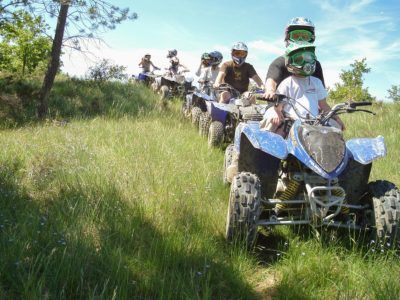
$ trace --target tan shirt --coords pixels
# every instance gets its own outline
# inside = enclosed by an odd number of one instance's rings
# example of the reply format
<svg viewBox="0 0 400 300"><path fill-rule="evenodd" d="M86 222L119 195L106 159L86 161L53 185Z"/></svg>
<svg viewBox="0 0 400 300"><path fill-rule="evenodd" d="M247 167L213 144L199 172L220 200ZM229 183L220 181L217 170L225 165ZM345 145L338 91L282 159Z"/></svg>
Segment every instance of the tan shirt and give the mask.
<svg viewBox="0 0 400 300"><path fill-rule="evenodd" d="M247 63L246 62L239 66L235 65L233 61L229 61L223 63L220 68L220 71L226 74L224 80L224 82L229 84L241 93L243 93L248 90L249 83L251 78L257 74L254 68L251 64Z"/></svg>

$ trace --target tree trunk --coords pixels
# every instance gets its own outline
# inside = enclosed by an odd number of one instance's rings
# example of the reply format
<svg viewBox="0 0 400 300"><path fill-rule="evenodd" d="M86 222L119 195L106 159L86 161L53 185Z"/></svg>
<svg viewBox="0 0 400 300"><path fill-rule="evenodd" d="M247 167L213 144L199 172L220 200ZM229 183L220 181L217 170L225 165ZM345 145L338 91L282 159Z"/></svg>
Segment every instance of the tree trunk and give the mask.
<svg viewBox="0 0 400 300"><path fill-rule="evenodd" d="M44 79L40 93L39 103L38 110L38 116L40 119L44 119L47 113L48 107L48 100L50 92L54 82L55 77L59 67L62 44L69 6L70 6L70 0L61 1L61 6L58 18L57 23L54 40L53 41L50 60L48 66Z"/></svg>

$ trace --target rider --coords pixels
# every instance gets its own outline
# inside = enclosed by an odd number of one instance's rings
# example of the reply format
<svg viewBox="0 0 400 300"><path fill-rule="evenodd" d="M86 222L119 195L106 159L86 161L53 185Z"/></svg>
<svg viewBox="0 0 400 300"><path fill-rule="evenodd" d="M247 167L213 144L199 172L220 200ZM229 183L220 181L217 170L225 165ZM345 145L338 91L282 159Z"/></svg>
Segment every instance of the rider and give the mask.
<svg viewBox="0 0 400 300"><path fill-rule="evenodd" d="M145 54L138 65L140 67L142 67L142 73L146 73L150 72L150 66L154 67L153 68L153 70L159 70L161 69L157 67L152 63L151 59L151 55L149 54Z"/></svg>
<svg viewBox="0 0 400 300"><path fill-rule="evenodd" d="M223 57L221 53L218 51L212 51L205 56L205 54L201 57L206 59L204 64L202 64L199 68L198 72L195 74L201 78L199 78L200 88L204 87L204 84L209 83L211 88L215 82L216 79L220 69L219 65L222 61Z"/></svg>
<svg viewBox="0 0 400 300"><path fill-rule="evenodd" d="M319 111L326 112L331 109L326 101L327 93L322 82L319 78L313 76L316 69L315 45L306 42L296 43L288 43L285 54L285 64L288 71L292 74L282 81L277 88L276 92L287 96L295 100L295 109L290 105L279 104L268 109L264 116L264 118L261 122L260 127L277 133L284 136L288 133L283 127L284 115L292 119L299 119L298 112L301 117L307 118L309 114L314 117L318 115ZM338 116L334 116L333 119L342 130L346 127Z"/></svg>
<svg viewBox="0 0 400 300"><path fill-rule="evenodd" d="M181 64L177 56L177 50L175 49L171 49L173 50L168 50L167 58L171 59L170 60L170 65L168 69L171 75L176 75L178 72L179 67L181 67L185 69L188 69L183 65Z"/></svg>
<svg viewBox="0 0 400 300"><path fill-rule="evenodd" d="M232 60L222 64L214 85L217 89L222 83L226 83L230 85L242 94L248 90L249 83L249 79L253 79L259 87L263 87L262 81L251 64L245 62L248 53L248 49L246 45L242 42L237 42L232 46L231 53ZM233 95L229 91L225 91L220 94L219 98L219 102L226 103L231 99Z"/></svg>
<svg viewBox="0 0 400 300"><path fill-rule="evenodd" d="M211 72L210 82L214 83L220 70L219 64L222 62L223 58L222 54L218 51L214 51L210 53L211 61L210 65L211 63L210 74Z"/></svg>
<svg viewBox="0 0 400 300"><path fill-rule="evenodd" d="M196 71L195 75L199 77L199 79L198 81L200 85L199 86L200 89L203 89L208 82L208 72L211 62L211 57L209 53L203 53L201 57L201 62L199 66L197 71Z"/></svg>
<svg viewBox="0 0 400 300"><path fill-rule="evenodd" d="M285 29L285 39L284 39L286 48L291 42L306 42L313 43L315 39L315 27L311 20L307 18L303 17L296 17L289 22ZM283 80L291 75L287 69L285 65L285 57L284 55L275 59L270 65L267 74L265 87L266 89L264 96L266 98L271 98L275 93L277 87ZM321 64L317 59L316 63L316 67L313 76L319 78L325 87L324 80Z"/></svg>

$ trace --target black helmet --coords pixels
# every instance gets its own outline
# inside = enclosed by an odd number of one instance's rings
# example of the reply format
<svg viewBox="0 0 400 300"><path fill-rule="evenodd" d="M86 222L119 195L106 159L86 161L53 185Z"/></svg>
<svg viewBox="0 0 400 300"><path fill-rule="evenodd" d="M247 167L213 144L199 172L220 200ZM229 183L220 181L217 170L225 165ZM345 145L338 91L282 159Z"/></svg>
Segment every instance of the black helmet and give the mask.
<svg viewBox="0 0 400 300"><path fill-rule="evenodd" d="M167 58L169 58L173 57L177 55L177 50L175 49L171 49L173 50L168 50L168 53Z"/></svg>
<svg viewBox="0 0 400 300"><path fill-rule="evenodd" d="M211 58L209 53L203 53L201 57L201 60L210 60Z"/></svg>
<svg viewBox="0 0 400 300"><path fill-rule="evenodd" d="M221 63L223 59L223 58L222 54L218 51L214 51L209 54L211 58L211 65L217 65Z"/></svg>

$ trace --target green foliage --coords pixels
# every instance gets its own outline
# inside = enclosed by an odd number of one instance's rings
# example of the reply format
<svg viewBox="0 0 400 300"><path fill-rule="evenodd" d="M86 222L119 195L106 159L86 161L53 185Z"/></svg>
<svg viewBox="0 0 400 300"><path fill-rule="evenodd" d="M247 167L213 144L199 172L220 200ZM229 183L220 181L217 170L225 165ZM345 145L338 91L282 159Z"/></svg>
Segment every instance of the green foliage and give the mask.
<svg viewBox="0 0 400 300"><path fill-rule="evenodd" d="M115 117L119 117L127 115L133 116L144 110L151 111L155 105L157 100L155 95L146 88L130 83L112 82L108 81L100 82L66 77L59 75L54 84L54 90L50 95L49 102L48 117L57 119L84 118L98 116ZM0 89L2 92L0 98L0 128L19 126L23 124L37 121L36 108L38 95L40 88L40 79L36 78L17 78L13 76L3 76L0 79Z"/></svg>
<svg viewBox="0 0 400 300"><path fill-rule="evenodd" d="M103 0L89 0L85 1L79 0L73 0L68 3L68 16L67 29L64 36L68 41L68 45L77 50L82 50L85 46L85 40L90 39L94 39L101 40L99 36L106 31L115 29L117 25L127 20L136 20L138 16L135 12L130 12L130 8L123 8ZM60 10L60 1L43 1L38 5L36 5L36 11L39 7L43 7L46 13L51 17L57 17Z"/></svg>
<svg viewBox="0 0 400 300"><path fill-rule="evenodd" d="M9 22L3 23L0 27L0 51L1 55L0 64L0 70L22 74L20 75L30 74L39 69L43 70L47 63L51 48L51 39L46 36L45 33L47 26L41 17L33 17L25 11L17 11L13 13L13 19Z"/></svg>
<svg viewBox="0 0 400 300"><path fill-rule="evenodd" d="M87 75L89 79L97 81L116 80L125 80L129 77L128 76L125 72L126 68L127 67L114 64L109 60L107 59L103 59L94 66L90 67L88 71L88 75Z"/></svg>
<svg viewBox="0 0 400 300"><path fill-rule="evenodd" d="M376 101L375 97L371 96L367 88L363 88L363 74L366 74L370 72L370 68L368 68L366 62L366 58L364 58L360 61L356 60L354 63L350 64L351 68L350 70L342 70L342 73L339 75L342 83L336 83L334 88L329 92L328 99L331 102L335 103L347 101L349 100L354 101Z"/></svg>
<svg viewBox="0 0 400 300"><path fill-rule="evenodd" d="M400 102L400 85L398 86L392 85L390 89L388 90L389 96L386 98L388 98L395 102Z"/></svg>

